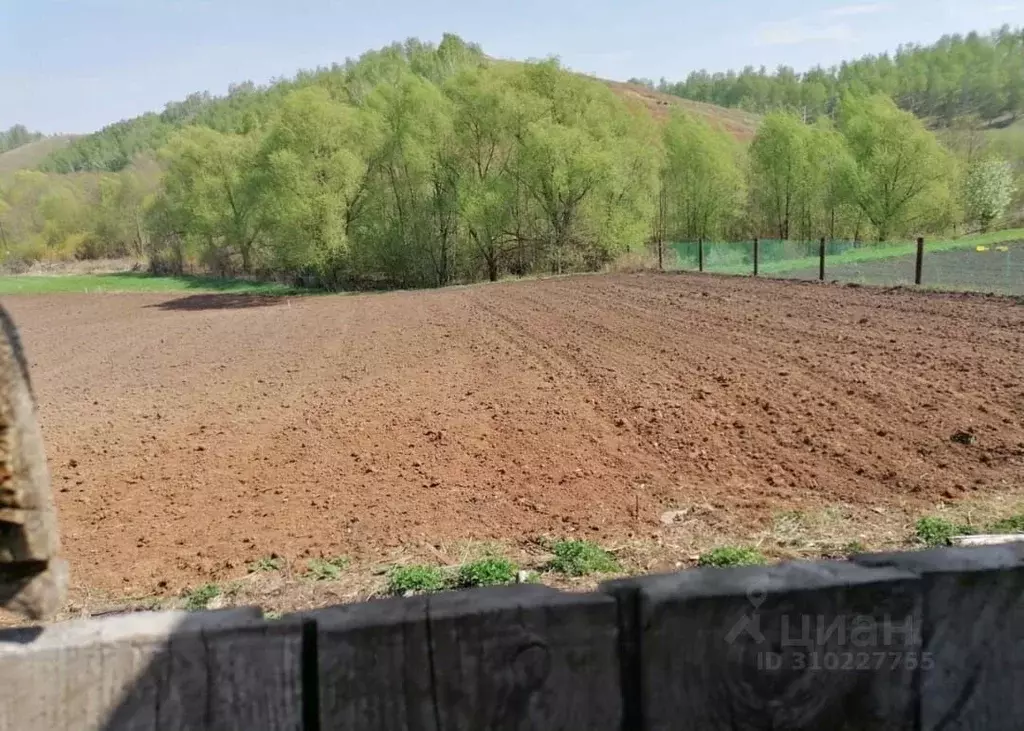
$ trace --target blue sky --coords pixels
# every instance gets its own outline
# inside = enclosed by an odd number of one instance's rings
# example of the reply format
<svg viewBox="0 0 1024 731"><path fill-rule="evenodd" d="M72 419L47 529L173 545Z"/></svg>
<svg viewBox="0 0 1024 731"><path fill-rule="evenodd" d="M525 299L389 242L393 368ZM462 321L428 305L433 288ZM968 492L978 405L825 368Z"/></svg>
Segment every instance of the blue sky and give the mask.
<svg viewBox="0 0 1024 731"><path fill-rule="evenodd" d="M154 109L197 90L224 94L229 83L250 80L258 83L336 61L412 36L435 42L448 30L479 44L492 56L524 59L557 55L570 68L614 79L640 77L678 79L695 69L722 70L750 65L806 67L896 48L902 41L931 42L944 33L991 29L1005 23L1024 26L1024 0L770 0L500 0L387 0L383 2L327 0L0 0L0 129L17 122L48 133L81 133Z"/></svg>

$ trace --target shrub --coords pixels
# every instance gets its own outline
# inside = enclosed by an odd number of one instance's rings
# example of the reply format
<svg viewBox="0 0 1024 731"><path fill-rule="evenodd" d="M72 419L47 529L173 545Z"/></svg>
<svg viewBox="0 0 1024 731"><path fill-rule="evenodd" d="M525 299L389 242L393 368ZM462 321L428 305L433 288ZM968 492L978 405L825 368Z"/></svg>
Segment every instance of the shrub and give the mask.
<svg viewBox="0 0 1024 731"><path fill-rule="evenodd" d="M553 549L554 557L547 566L553 571L571 576L583 576L594 573L607 573L619 570L619 564L611 554L593 542L582 540L563 540L555 543Z"/></svg>
<svg viewBox="0 0 1024 731"><path fill-rule="evenodd" d="M221 591L220 587L215 584L206 584L198 588L185 593L185 609L188 611L200 611L205 609L211 600L220 595Z"/></svg>
<svg viewBox="0 0 1024 731"><path fill-rule="evenodd" d="M424 565L394 566L388 573L388 590L390 594L403 595L409 592L420 593L438 591L445 588L445 574L439 567Z"/></svg>
<svg viewBox="0 0 1024 731"><path fill-rule="evenodd" d="M931 547L943 545L949 545L951 536L969 534L974 532L970 527L962 524L956 524L944 518L936 517L925 517L918 520L915 526L915 532L917 539L926 545Z"/></svg>
<svg viewBox="0 0 1024 731"><path fill-rule="evenodd" d="M720 567L762 565L766 564L766 559L760 551L751 547L738 547L726 546L713 549L701 555L698 561L698 566L713 567Z"/></svg>
<svg viewBox="0 0 1024 731"><path fill-rule="evenodd" d="M516 582L518 567L507 559L496 557L489 557L463 564L459 569L455 579L455 587L460 588L478 587L510 584Z"/></svg>

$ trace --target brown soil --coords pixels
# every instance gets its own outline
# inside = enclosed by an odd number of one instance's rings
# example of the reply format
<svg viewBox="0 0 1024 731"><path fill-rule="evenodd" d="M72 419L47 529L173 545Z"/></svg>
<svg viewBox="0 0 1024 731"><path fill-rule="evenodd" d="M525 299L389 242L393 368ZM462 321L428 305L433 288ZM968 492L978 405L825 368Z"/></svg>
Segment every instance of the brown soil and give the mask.
<svg viewBox="0 0 1024 731"><path fill-rule="evenodd" d="M665 511L699 505L733 527L758 529L782 511L811 511L842 503L854 510L912 509L1024 488L1024 308L1011 300L708 276L622 274L374 295L247 300L236 295L64 295L7 297L4 302L21 328L29 354L75 586L105 591L157 591L244 575L246 562L273 553L295 560L311 555L347 555L365 563L397 550L465 539L520 541L542 534L586 536L601 541L649 540L663 535ZM977 436L974 445L950 440L961 429Z"/></svg>

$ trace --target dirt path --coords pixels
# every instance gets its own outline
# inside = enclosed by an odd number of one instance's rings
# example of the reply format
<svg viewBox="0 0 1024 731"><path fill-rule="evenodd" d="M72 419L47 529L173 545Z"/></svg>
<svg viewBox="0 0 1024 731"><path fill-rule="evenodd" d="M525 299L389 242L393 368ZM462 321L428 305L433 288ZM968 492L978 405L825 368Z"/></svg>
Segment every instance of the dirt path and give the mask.
<svg viewBox="0 0 1024 731"><path fill-rule="evenodd" d="M520 540L540 534L583 535L600 540L656 537L663 511L697 503L710 506L734 526L757 526L781 510L821 508L832 504L917 506L1024 485L1024 308L1007 300L684 275L616 275L504 284L429 292L257 301L235 296L78 295L6 297L29 351L75 583L105 590L164 590L243 574L246 562L273 552L289 558L326 554L372 557L398 548L456 539ZM974 430L976 446L957 445L949 437L961 428Z"/></svg>

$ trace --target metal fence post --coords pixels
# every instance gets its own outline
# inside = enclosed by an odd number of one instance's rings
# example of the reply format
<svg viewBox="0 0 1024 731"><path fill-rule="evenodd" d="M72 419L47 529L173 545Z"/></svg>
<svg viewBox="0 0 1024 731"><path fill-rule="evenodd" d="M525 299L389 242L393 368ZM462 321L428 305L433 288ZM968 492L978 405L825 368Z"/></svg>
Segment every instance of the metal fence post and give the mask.
<svg viewBox="0 0 1024 731"><path fill-rule="evenodd" d="M917 240L916 265L915 270L915 284L920 285L922 281L922 272L924 248L924 237L918 237Z"/></svg>
<svg viewBox="0 0 1024 731"><path fill-rule="evenodd" d="M825 263L826 241L826 237L821 237L819 245L819 280L824 282L825 276Z"/></svg>
<svg viewBox="0 0 1024 731"><path fill-rule="evenodd" d="M759 241L756 236L753 241L753 275L756 276L758 275L759 243Z"/></svg>
<svg viewBox="0 0 1024 731"><path fill-rule="evenodd" d="M704 255L703 238L699 236L698 243L698 259L699 271L702 272L704 271Z"/></svg>

